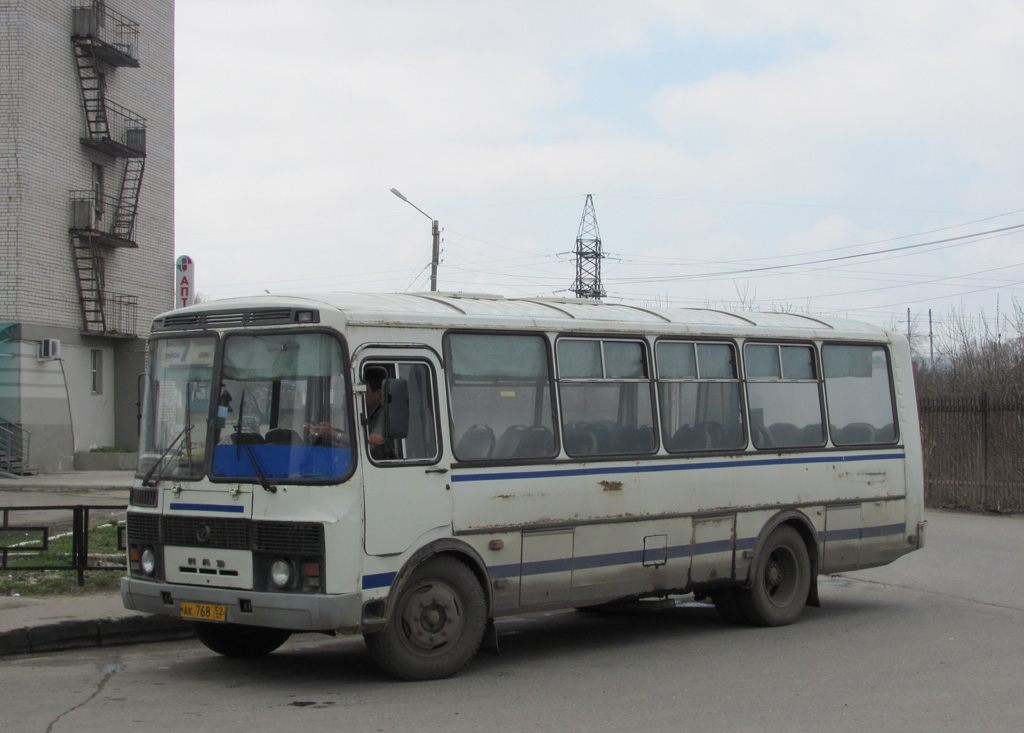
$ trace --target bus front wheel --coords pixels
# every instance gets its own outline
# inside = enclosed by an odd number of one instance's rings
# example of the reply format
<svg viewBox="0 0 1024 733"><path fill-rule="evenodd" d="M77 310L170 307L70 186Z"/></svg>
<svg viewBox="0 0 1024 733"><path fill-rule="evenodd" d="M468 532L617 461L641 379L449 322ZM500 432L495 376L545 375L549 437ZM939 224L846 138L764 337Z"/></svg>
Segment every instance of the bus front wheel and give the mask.
<svg viewBox="0 0 1024 733"><path fill-rule="evenodd" d="M475 655L482 642L487 620L487 605L483 590L475 575L463 562L449 556L434 556L418 566L400 590L383 629L363 636L372 659L386 672L401 679L414 680L439 679L453 675Z"/></svg>
<svg viewBox="0 0 1024 733"><path fill-rule="evenodd" d="M206 647L215 652L228 657L252 657L263 656L272 652L282 645L291 636L291 632L279 629L231 624L196 622L193 626L198 638Z"/></svg>
<svg viewBox="0 0 1024 733"><path fill-rule="evenodd" d="M736 589L736 600L743 615L752 623L763 626L778 626L790 624L799 616L807 600L811 581L810 561L807 547L799 533L790 525L781 525L770 534L757 557L753 571L751 588Z"/></svg>

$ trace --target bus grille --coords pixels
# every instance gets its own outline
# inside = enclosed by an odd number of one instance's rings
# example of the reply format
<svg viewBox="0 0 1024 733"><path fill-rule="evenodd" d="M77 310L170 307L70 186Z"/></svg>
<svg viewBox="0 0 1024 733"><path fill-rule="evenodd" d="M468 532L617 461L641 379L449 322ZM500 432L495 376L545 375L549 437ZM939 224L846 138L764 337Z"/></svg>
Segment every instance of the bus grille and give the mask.
<svg viewBox="0 0 1024 733"><path fill-rule="evenodd" d="M154 488L140 488L132 487L130 491L129 503L134 506L149 507L155 508L158 504L158 489Z"/></svg>
<svg viewBox="0 0 1024 733"><path fill-rule="evenodd" d="M305 554L323 554L323 525L310 523L268 522L254 522L255 547L260 551Z"/></svg>
<svg viewBox="0 0 1024 733"><path fill-rule="evenodd" d="M243 519L231 519L204 517L167 516L163 517L163 540L165 544L179 546L190 546L245 550L251 548L250 531L251 521Z"/></svg>
<svg viewBox="0 0 1024 733"><path fill-rule="evenodd" d="M214 548L311 555L321 555L324 551L323 525L316 523L282 522L272 521L253 522L249 520L203 517L163 516L152 514L129 513L127 517L128 541L135 543L161 543L177 546L210 547Z"/></svg>
<svg viewBox="0 0 1024 733"><path fill-rule="evenodd" d="M153 514L143 514L127 513L127 538L129 542L136 543L158 543L160 539L160 516Z"/></svg>

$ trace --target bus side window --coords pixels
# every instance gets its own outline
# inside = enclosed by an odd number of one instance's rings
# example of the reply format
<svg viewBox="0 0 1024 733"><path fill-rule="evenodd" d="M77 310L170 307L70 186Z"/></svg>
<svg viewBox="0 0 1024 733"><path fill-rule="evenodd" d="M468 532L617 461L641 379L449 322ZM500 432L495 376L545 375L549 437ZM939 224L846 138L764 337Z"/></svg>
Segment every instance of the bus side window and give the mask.
<svg viewBox="0 0 1024 733"><path fill-rule="evenodd" d="M658 392L664 445L668 452L694 452L708 450L741 449L744 445L742 404L734 347L731 343L703 343L663 340L657 343Z"/></svg>
<svg viewBox="0 0 1024 733"><path fill-rule="evenodd" d="M892 444L896 439L893 400L887 351L882 347L874 345L825 344L821 350L825 378L826 400L829 412L831 440L837 446Z"/></svg>
<svg viewBox="0 0 1024 733"><path fill-rule="evenodd" d="M543 336L508 333L449 333L445 341L448 384L451 408L453 450L457 461L476 461L489 460L514 461L552 457L558 454L554 436L550 360L546 340Z"/></svg>
<svg viewBox="0 0 1024 733"><path fill-rule="evenodd" d="M558 385L566 452L571 456L649 454L656 450L650 375L645 345L639 340L560 338L557 343L558 367Z"/></svg>
<svg viewBox="0 0 1024 733"><path fill-rule="evenodd" d="M817 447L824 444L825 438L822 422L822 402L813 346L802 344L748 343L744 347L748 402L751 419L751 434L754 447L760 449L772 449L798 447Z"/></svg>
<svg viewBox="0 0 1024 733"><path fill-rule="evenodd" d="M436 403L433 372L428 364L420 362L392 362L375 362L364 367L364 374L373 369L379 370L378 375L384 378L382 397L393 387L400 386L407 392L408 415L408 431L404 437L395 437L382 434L385 439L384 445L367 448L373 462L390 463L398 461L411 462L431 462L439 457L436 426ZM366 420L372 420L375 414L366 416ZM384 425L377 428L384 431ZM368 439L368 432L364 439Z"/></svg>

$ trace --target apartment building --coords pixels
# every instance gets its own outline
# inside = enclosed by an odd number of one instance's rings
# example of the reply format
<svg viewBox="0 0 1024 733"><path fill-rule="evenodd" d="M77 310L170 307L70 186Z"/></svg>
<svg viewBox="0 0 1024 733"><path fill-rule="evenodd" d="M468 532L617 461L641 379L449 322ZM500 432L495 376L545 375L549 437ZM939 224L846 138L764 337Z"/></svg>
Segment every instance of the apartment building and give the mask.
<svg viewBox="0 0 1024 733"><path fill-rule="evenodd" d="M76 453L107 445L130 451L136 449L139 376L145 365L145 335L153 316L173 306L174 274L173 168L174 158L174 4L172 0L0 0L0 347L0 473L70 471Z"/></svg>

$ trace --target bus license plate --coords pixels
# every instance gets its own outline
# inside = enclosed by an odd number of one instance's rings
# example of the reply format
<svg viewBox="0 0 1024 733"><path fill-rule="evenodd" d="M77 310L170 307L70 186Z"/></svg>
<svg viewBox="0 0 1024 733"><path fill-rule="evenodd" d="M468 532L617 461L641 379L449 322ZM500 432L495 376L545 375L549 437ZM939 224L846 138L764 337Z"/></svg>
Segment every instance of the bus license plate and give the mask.
<svg viewBox="0 0 1024 733"><path fill-rule="evenodd" d="M226 606L217 604L182 602L180 605L180 614L181 618L194 620L223 622L226 621Z"/></svg>

